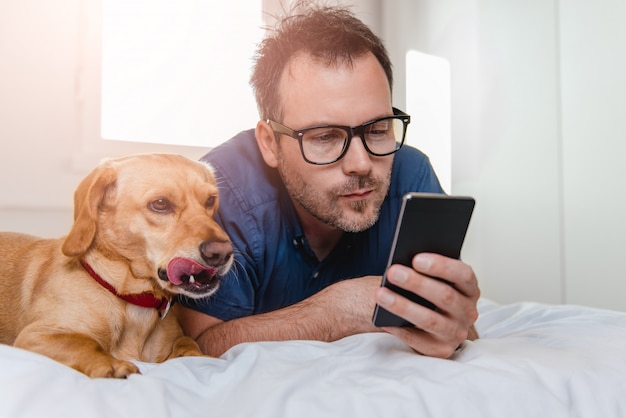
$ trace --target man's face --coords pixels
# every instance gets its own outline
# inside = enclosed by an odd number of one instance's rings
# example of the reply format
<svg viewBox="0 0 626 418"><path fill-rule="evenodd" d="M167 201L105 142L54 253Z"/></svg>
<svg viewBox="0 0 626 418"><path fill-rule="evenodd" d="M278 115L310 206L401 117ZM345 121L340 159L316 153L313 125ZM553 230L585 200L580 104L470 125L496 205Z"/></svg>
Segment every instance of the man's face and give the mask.
<svg viewBox="0 0 626 418"><path fill-rule="evenodd" d="M345 156L335 163L319 166L307 163L303 158L297 140L281 134L277 147L277 168L300 216L309 217L347 232L358 232L371 227L377 220L380 208L389 188L393 156L377 157L368 154L359 136L353 138ZM283 106L283 119L281 123L293 129L299 129L324 124L356 126L380 117L392 115L390 89L383 69L372 54L367 54L355 61L350 65L344 63L329 67L304 55L297 56L283 73L279 89Z"/></svg>

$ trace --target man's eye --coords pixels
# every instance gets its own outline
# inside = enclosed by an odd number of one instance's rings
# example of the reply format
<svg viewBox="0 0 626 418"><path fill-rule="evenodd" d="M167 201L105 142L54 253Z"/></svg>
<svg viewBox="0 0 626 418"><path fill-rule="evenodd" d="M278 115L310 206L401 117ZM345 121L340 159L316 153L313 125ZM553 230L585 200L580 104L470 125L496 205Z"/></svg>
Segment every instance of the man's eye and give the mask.
<svg viewBox="0 0 626 418"><path fill-rule="evenodd" d="M148 204L148 208L152 211L159 213L166 213L173 212L173 206L169 200L167 199L161 198L163 199L158 199L153 201Z"/></svg>
<svg viewBox="0 0 626 418"><path fill-rule="evenodd" d="M319 129L308 132L305 139L313 143L319 144L323 144L334 143L339 141L343 141L345 136L345 132L337 129Z"/></svg>
<svg viewBox="0 0 626 418"><path fill-rule="evenodd" d="M384 136L388 134L389 132L390 127L388 122L379 122L369 127L368 131L367 129L367 134L374 136Z"/></svg>
<svg viewBox="0 0 626 418"><path fill-rule="evenodd" d="M322 143L334 142L341 139L342 138L338 135L332 134L325 134L327 135L322 135L315 138L313 139L316 141Z"/></svg>

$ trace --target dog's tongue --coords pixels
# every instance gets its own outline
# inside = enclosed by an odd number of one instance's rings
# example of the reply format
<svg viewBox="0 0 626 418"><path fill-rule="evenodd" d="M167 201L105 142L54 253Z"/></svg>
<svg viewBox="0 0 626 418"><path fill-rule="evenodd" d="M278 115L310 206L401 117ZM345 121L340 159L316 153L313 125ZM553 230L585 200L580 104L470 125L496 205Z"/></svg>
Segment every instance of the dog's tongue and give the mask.
<svg viewBox="0 0 626 418"><path fill-rule="evenodd" d="M210 268L208 269L195 261L187 258L178 257L173 259L168 263L167 270L167 274L170 282L175 285L179 285L184 282L183 277L186 277L198 275L203 272L206 272L211 275L215 274L215 268Z"/></svg>

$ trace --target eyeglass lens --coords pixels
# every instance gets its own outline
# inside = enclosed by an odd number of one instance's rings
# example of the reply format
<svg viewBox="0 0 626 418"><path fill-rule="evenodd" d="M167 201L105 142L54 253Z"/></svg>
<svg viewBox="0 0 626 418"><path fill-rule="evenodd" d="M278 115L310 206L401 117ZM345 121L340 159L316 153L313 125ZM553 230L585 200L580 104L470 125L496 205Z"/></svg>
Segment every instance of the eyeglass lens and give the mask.
<svg viewBox="0 0 626 418"><path fill-rule="evenodd" d="M339 158L343 153L348 143L348 137L351 133L348 129L341 127L326 126L328 127L313 128L305 130L301 137L302 150L306 159L316 163L322 163L331 162ZM357 135L364 139L366 148L369 153L379 156L388 155L399 149L403 141L405 126L402 120L395 118L386 118L374 122L365 126L354 128L352 134Z"/></svg>

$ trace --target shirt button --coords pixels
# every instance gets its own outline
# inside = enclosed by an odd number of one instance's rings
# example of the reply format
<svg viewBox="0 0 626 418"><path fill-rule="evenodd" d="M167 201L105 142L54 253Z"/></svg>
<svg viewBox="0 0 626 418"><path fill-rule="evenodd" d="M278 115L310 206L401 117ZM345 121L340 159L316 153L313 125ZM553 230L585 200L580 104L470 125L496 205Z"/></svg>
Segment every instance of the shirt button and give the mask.
<svg viewBox="0 0 626 418"><path fill-rule="evenodd" d="M298 248L299 247L299 243L297 239L298 238L294 238L292 242L294 246L294 247Z"/></svg>
<svg viewBox="0 0 626 418"><path fill-rule="evenodd" d="M312 276L313 279L316 279L319 275L319 271L315 271Z"/></svg>

